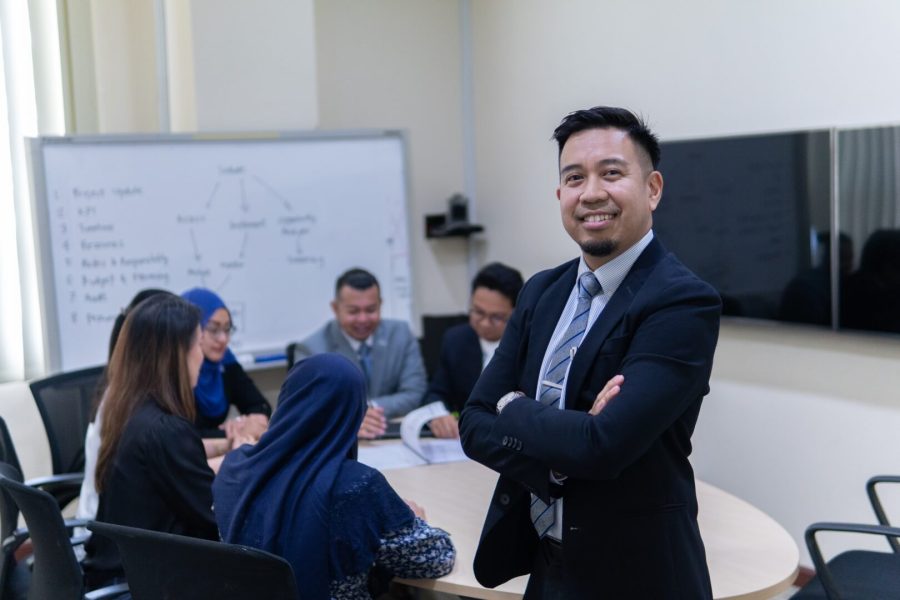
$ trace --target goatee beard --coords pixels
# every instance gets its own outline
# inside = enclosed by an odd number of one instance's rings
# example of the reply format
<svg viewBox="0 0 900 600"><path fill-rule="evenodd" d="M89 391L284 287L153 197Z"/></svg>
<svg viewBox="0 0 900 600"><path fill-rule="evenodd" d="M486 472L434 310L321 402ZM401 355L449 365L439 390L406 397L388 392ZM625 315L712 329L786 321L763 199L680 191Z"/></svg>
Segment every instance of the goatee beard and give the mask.
<svg viewBox="0 0 900 600"><path fill-rule="evenodd" d="M615 250L617 246L617 243L611 240L605 240L601 241L593 241L580 244L582 251L587 254L594 257L603 257L611 255Z"/></svg>

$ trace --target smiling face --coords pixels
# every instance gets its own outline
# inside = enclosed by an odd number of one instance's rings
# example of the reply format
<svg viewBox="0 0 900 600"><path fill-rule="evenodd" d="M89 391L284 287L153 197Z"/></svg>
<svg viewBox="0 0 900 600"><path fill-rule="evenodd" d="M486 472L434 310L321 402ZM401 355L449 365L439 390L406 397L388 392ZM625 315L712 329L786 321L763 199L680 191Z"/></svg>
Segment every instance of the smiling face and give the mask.
<svg viewBox="0 0 900 600"><path fill-rule="evenodd" d="M200 342L204 356L212 362L218 362L222 360L227 349L230 338L230 333L232 324L230 315L226 308L218 308L210 317L206 325L202 330Z"/></svg>
<svg viewBox="0 0 900 600"><path fill-rule="evenodd" d="M379 286L372 286L364 290L359 290L345 284L340 289L336 298L331 304L337 321L344 332L355 340L364 341L374 332L380 321L380 309L381 303Z"/></svg>
<svg viewBox="0 0 900 600"><path fill-rule="evenodd" d="M649 158L633 142L626 132L612 128L596 129L581 130L569 137L560 153L560 185L557 192L564 227L569 235L581 247L585 261L591 269L595 269L616 257L636 243L648 232L652 224L652 214L661 198L663 183L661 173L653 171Z"/></svg>

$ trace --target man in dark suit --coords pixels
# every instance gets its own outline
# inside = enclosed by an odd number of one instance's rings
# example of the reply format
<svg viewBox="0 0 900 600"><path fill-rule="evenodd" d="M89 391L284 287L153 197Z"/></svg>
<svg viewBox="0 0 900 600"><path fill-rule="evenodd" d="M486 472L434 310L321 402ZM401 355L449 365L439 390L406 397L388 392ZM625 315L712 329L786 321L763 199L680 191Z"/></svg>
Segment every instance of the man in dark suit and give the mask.
<svg viewBox="0 0 900 600"><path fill-rule="evenodd" d="M709 380L718 332L720 301L717 292L690 272L652 236L652 215L662 195L658 140L640 120L625 109L597 107L568 114L553 134L559 146L560 183L557 192L564 229L580 247L582 257L536 275L524 286L495 356L481 376L460 418L460 435L467 454L501 474L488 511L474 565L476 578L490 588L518 575L531 573L525 599L638 598L711 598L711 586L697 520L697 504L693 473L689 463L690 439Z"/></svg>
<svg viewBox="0 0 900 600"><path fill-rule="evenodd" d="M523 279L518 271L497 261L487 265L478 272L473 281L470 300L469 321L450 328L443 335L438 366L430 383L424 404L441 401L451 414L434 419L428 423L432 433L438 438L459 438L457 418L483 369L493 355L515 305L517 296L523 285Z"/></svg>

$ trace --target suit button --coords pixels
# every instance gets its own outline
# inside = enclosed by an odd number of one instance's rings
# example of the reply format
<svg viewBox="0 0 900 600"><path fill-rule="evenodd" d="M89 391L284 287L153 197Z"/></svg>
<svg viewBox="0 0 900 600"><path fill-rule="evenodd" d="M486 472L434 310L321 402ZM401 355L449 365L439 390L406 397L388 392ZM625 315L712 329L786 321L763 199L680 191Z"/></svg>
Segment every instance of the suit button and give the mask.
<svg viewBox="0 0 900 600"><path fill-rule="evenodd" d="M510 501L510 497L508 494L504 493L498 497L498 499L501 505L505 506L509 505Z"/></svg>
<svg viewBox="0 0 900 600"><path fill-rule="evenodd" d="M519 452L522 448L522 443L521 441L517 441L516 446L516 450L519 450Z"/></svg>
<svg viewBox="0 0 900 600"><path fill-rule="evenodd" d="M502 445L504 446L508 446L509 444L509 438L508 436L504 436L502 439Z"/></svg>

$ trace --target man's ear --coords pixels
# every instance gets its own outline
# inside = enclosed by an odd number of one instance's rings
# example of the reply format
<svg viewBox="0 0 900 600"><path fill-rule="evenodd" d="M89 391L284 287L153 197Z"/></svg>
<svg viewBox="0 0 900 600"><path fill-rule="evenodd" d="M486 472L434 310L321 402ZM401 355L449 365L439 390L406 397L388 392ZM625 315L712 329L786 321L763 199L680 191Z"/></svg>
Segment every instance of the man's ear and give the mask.
<svg viewBox="0 0 900 600"><path fill-rule="evenodd" d="M648 177L647 183L649 196L648 195L650 210L655 211L661 199L663 188L663 179L662 174L658 171L653 171Z"/></svg>
<svg viewBox="0 0 900 600"><path fill-rule="evenodd" d="M336 318L338 315L338 304L336 300L332 300L330 303L331 308Z"/></svg>

